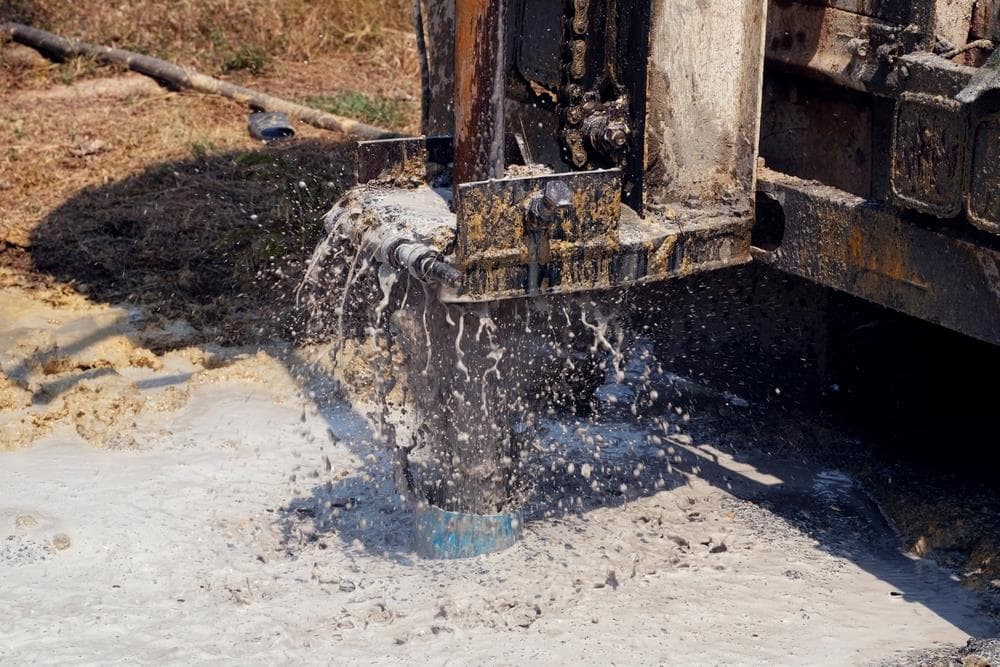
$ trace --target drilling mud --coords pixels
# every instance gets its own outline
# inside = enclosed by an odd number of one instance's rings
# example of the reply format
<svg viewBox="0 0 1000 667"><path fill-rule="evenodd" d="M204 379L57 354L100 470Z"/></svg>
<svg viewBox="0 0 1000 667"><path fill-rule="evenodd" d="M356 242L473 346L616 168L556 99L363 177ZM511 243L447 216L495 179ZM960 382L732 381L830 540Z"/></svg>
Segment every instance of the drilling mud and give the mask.
<svg viewBox="0 0 1000 667"><path fill-rule="evenodd" d="M520 474L541 415L566 406L589 411L593 392L611 368L620 381L624 332L616 323L614 299L599 305L588 298L567 298L532 301L512 300L477 304L445 303L438 299L437 287L423 268L438 251L380 229L371 230L361 211L352 209L349 200L327 215L328 237L318 245L299 293L311 313L310 331L323 331L329 322L336 322L330 370L343 381L347 394L370 403L372 426L396 463L396 481L403 496L449 511L487 515L515 509L523 502L527 481ZM417 260L392 269L385 248L415 248ZM343 364L342 356L352 336L362 354ZM359 358L373 373L360 375L353 368Z"/></svg>
<svg viewBox="0 0 1000 667"><path fill-rule="evenodd" d="M415 507L397 494L393 454L349 405L333 397L329 377L306 362L328 356L322 348L203 349L153 354L159 364L131 366L125 356L107 361L139 391L116 388L141 406L119 429L131 445L111 450L81 434L75 415L58 419L29 446L4 453L0 476L0 574L6 583L0 606L6 622L0 657L5 662L133 659L139 661L334 660L341 664L484 662L550 664L575 654L581 663L912 664L929 656L960 657L968 638L993 632L985 599L954 582L952 572L899 551L897 535L859 481L836 467L788 453L746 419L755 406L650 366L648 345L625 348L619 383L612 362L588 412L568 406L541 410L518 458L526 520L522 541L504 552L458 562L417 559L410 542ZM111 321L130 341L141 341L145 330L138 315L82 303L22 305L2 333L24 340L47 328L70 359L106 357L87 337ZM173 387L180 397L165 410L150 410L147 394ZM341 363L361 373L362 342L343 347ZM81 372L62 365L55 377ZM468 321L462 338L476 339Z"/></svg>

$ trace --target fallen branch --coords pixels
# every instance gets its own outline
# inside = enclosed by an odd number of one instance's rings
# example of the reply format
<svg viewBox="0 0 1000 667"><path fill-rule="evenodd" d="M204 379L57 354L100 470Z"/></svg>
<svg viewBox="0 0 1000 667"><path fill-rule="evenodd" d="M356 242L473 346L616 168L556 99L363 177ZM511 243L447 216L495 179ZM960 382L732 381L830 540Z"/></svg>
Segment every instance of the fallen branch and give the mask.
<svg viewBox="0 0 1000 667"><path fill-rule="evenodd" d="M248 88L232 84L160 59L126 50L88 43L62 37L46 31L15 23L5 23L1 30L15 41L35 49L47 56L62 59L77 56L89 57L99 62L121 65L179 89L187 89L223 96L259 110L282 112L291 117L316 127L368 139L388 138L398 136L390 131L347 118L331 114Z"/></svg>

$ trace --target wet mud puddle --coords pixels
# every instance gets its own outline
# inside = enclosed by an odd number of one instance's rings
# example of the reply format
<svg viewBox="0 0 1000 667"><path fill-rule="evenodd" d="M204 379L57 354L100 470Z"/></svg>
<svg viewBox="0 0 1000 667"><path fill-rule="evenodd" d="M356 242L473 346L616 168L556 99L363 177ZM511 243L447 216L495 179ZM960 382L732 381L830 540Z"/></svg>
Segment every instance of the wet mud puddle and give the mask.
<svg viewBox="0 0 1000 667"><path fill-rule="evenodd" d="M393 617L384 633L408 655L435 656L440 644L462 637L469 659L547 660L564 657L562 645L586 646L595 661L620 659L622 654L670 662L686 657L735 664L768 662L807 664L906 660L909 652L962 644L970 636L992 631L977 599L937 565L901 554L898 536L860 485L835 467L771 454L768 439L748 424L747 401L697 385L658 366L650 344L627 329L623 302L598 304L585 297L459 306L438 303L426 286L384 271L360 250L331 264L327 249L314 284L352 285L364 299L334 289L337 298L313 304L321 320L335 314L339 333L331 370L372 425L374 446L353 444L364 457L361 476L318 485L291 504L277 546L288 560L314 560L310 578L334 596L375 601L376 615ZM416 559L410 539L415 505L426 502L462 511L495 512L516 503L527 515L525 539L507 551L467 561L441 563ZM348 610L335 635L345 648L370 632L363 616ZM515 646L482 646L474 639L499 630L532 638Z"/></svg>
<svg viewBox="0 0 1000 667"><path fill-rule="evenodd" d="M0 511L4 630L0 655L5 661L90 659L103 662L126 654L137 660L203 662L225 659L303 660L334 659L349 664L484 662L551 664L576 654L584 664L693 661L727 664L865 664L906 659L913 651L963 644L968 636L990 632L974 597L933 564L901 555L891 528L859 485L839 470L769 454L766 444L732 426L746 421L727 399L672 377L655 376L645 384L663 400L633 414L629 381L599 387L597 413L582 418L555 413L541 417L525 460L527 522L523 539L509 550L480 558L443 562L417 559L409 543L413 508L396 494L391 454L373 444L373 432L345 403L293 400L275 386L232 379L194 387L192 400L169 418L169 430L140 433L137 451L94 449L57 430L31 448L5 454L0 483L7 491ZM697 390L699 409L683 396Z"/></svg>

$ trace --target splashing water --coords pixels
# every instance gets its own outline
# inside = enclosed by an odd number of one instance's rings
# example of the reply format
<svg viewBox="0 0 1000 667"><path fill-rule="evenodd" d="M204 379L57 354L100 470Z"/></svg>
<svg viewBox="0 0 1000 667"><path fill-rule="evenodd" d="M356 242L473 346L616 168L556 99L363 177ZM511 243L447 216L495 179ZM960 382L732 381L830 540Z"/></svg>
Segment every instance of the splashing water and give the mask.
<svg viewBox="0 0 1000 667"><path fill-rule="evenodd" d="M367 412L378 443L389 449L396 466L396 487L403 496L449 510L489 514L523 503L533 483L531 456L551 454L538 435L557 413L576 413L577 430L590 428L585 420L594 411L596 389L610 376L619 384L626 378L627 334L620 293L597 303L588 296L564 296L465 304L441 303L434 288L375 260L377 254L364 246L353 227L361 214L347 206L334 208L326 218L328 235L316 248L296 297L310 316L309 331L332 336L331 356L334 370L344 392ZM606 436L585 437L598 459ZM593 487L594 463L575 471ZM626 399L610 398L611 404L629 403L635 415L639 392ZM640 379L651 377L648 353Z"/></svg>

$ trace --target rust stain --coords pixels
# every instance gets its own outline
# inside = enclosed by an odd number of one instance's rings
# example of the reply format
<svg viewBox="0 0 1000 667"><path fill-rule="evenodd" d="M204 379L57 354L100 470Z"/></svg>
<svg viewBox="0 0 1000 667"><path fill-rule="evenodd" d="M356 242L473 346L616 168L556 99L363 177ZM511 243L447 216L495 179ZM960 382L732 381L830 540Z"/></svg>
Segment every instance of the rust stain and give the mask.
<svg viewBox="0 0 1000 667"><path fill-rule="evenodd" d="M922 290L930 290L930 285L922 279L915 267L911 265L908 250L904 244L899 242L883 243L877 244L868 238L860 226L851 226L848 242L850 252L849 265L857 268L862 274L872 277L890 280L894 283L907 285ZM869 288L876 289L875 284L869 284ZM865 279L859 275L859 281Z"/></svg>
<svg viewBox="0 0 1000 667"><path fill-rule="evenodd" d="M677 236L669 236L664 239L650 256L648 261L649 271L650 273L666 275L669 271L671 259L673 255L677 240Z"/></svg>

